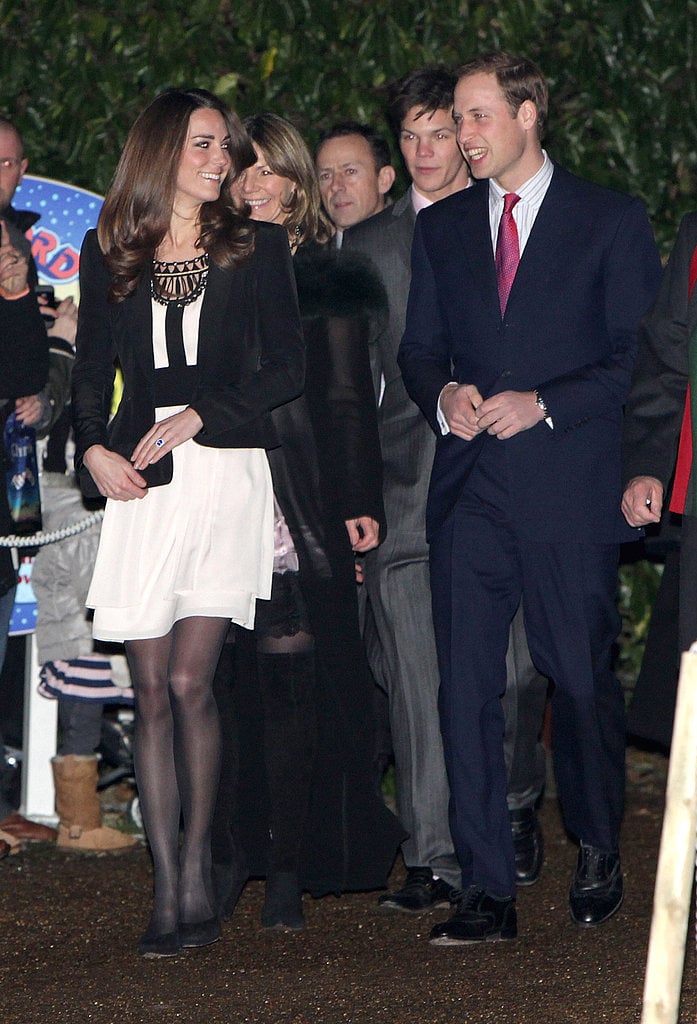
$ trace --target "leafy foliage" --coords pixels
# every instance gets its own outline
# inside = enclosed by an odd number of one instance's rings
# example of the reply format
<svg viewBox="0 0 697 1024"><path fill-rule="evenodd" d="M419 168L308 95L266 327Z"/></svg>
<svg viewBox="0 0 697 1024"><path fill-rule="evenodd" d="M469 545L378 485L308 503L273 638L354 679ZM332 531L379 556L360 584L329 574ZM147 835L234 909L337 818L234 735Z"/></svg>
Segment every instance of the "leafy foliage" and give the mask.
<svg viewBox="0 0 697 1024"><path fill-rule="evenodd" d="M693 207L697 173L697 0L400 0L158 0L157 9L137 0L0 0L0 93L4 110L22 130L33 171L102 192L106 191L128 129L141 109L166 86L195 85L213 90L243 114L269 108L293 120L312 146L323 128L347 118L373 122L390 135L384 113L386 84L410 70L428 63L459 64L474 52L500 48L526 53L541 65L551 84L551 119L546 145L553 157L578 174L644 198L663 252L669 251L681 216ZM625 622L619 665L630 678L636 672L656 583L656 568L640 564L623 569L621 603Z"/></svg>
<svg viewBox="0 0 697 1024"><path fill-rule="evenodd" d="M346 117L372 121L386 129L384 85L412 68L428 63L458 64L473 52L501 47L527 53L541 65L550 79L553 106L547 147L556 159L582 175L643 197L664 250L672 243L680 217L691 207L697 169L695 42L697 0L501 0L495 3L458 0L228 0L160 0L155 9L137 0L0 0L0 31L3 55L0 82L4 108L23 131L34 171L103 192L108 184L127 130L142 107L165 86L192 84L212 89L243 113L270 108L292 119L313 145L321 129Z"/></svg>
<svg viewBox="0 0 697 1024"><path fill-rule="evenodd" d="M651 619L651 611L660 586L664 565L648 560L641 560L619 566L619 591L618 604L622 623L615 661L615 668L628 700L640 670Z"/></svg>

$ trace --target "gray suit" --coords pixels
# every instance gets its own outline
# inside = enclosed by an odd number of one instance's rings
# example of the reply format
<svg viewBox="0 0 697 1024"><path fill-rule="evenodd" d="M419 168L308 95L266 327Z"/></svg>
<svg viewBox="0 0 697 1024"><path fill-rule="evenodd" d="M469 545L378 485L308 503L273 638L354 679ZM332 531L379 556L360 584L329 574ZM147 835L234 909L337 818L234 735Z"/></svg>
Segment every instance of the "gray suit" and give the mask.
<svg viewBox="0 0 697 1024"><path fill-rule="evenodd" d="M385 542L366 556L364 593L375 623L374 635L367 634L368 657L376 677L388 694L393 748L395 754L398 814L410 835L401 848L407 867L429 866L450 884L461 885L448 823L448 789L440 733L437 703L439 678L431 611L428 546L425 537L425 509L436 438L425 418L406 392L396 358L404 328L411 275L411 246L416 218L409 190L396 204L345 232L343 246L367 254L383 279L389 303L389 319L375 328L370 352L377 395L384 377L384 387L378 415L383 460L384 499L388 530ZM504 700L507 724L506 746L509 775L509 808L531 807L543 789L545 774L544 753L538 739L548 683L532 668L520 611L513 621L508 657L508 690Z"/></svg>

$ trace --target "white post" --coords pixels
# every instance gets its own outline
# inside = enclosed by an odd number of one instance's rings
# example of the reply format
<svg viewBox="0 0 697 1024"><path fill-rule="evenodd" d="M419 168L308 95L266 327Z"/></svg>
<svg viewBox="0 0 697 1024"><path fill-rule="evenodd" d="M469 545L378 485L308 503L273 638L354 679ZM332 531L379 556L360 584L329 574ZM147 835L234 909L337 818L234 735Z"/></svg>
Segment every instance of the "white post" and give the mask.
<svg viewBox="0 0 697 1024"><path fill-rule="evenodd" d="M53 824L56 820L54 790L51 761L56 751L58 702L41 696L37 691L40 667L38 661L36 637L34 633L26 637L24 701L21 812L31 819Z"/></svg>
<svg viewBox="0 0 697 1024"><path fill-rule="evenodd" d="M654 897L654 904L646 972L641 1024L677 1024L684 963L686 937L694 871L697 825L697 643L690 650L682 655L666 794L666 802Z"/></svg>

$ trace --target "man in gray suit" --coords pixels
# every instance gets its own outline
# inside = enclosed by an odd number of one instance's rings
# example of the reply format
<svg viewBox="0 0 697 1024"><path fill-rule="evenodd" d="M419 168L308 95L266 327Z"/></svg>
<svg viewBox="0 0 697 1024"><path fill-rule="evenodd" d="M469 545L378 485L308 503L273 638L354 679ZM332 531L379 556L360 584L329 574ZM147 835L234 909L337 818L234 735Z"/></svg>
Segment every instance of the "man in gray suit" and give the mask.
<svg viewBox="0 0 697 1024"><path fill-rule="evenodd" d="M447 903L453 889L460 886L460 869L455 856L448 821L449 790L445 770L437 707L439 678L431 612L428 548L425 537L425 507L436 438L420 411L407 395L396 358L404 328L410 280L410 255L416 215L423 207L469 186L469 171L457 145L455 126L451 116L455 76L443 68L423 68L406 76L394 86L389 109L412 185L396 204L345 232L344 245L369 256L383 279L389 302L389 322L380 330L372 349L384 467L384 497L389 531L385 542L365 559L364 593L375 628L366 635L368 655L376 678L387 692L395 762L398 815L410 835L401 848L408 873L404 887L379 898L381 909L419 913ZM508 689L505 699L509 797L518 884L529 885L538 879L543 857L542 839L534 809L545 782L545 762L539 738L548 684L531 665L520 611L513 621L508 656Z"/></svg>

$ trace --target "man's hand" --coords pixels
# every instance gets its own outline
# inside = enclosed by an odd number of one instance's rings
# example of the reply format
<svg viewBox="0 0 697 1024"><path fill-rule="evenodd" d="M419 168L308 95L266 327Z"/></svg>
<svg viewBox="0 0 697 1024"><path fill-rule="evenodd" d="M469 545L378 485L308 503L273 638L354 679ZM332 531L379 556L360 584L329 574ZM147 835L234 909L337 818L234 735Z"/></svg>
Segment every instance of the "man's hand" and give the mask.
<svg viewBox="0 0 697 1024"><path fill-rule="evenodd" d="M144 497L147 493L147 483L126 458L99 445L94 445L87 449L83 460L101 494L105 497L115 500L125 501Z"/></svg>
<svg viewBox="0 0 697 1024"><path fill-rule="evenodd" d="M370 516L361 516L352 519L346 520L345 524L353 552L364 553L378 546L379 542L379 523Z"/></svg>
<svg viewBox="0 0 697 1024"><path fill-rule="evenodd" d="M637 476L630 480L624 492L621 504L622 511L630 526L639 527L659 522L663 505L663 485L658 479L651 476Z"/></svg>
<svg viewBox="0 0 697 1024"><path fill-rule="evenodd" d="M536 404L537 394L533 391L522 392L506 391L495 395L481 403L477 411L477 422L480 429L485 429L490 434L502 439L506 439L532 427L545 418L544 411Z"/></svg>
<svg viewBox="0 0 697 1024"><path fill-rule="evenodd" d="M447 422L452 434L466 440L471 440L479 434L482 429L477 420L477 412L482 403L482 397L475 385L469 384L448 384L442 391L440 397L440 409Z"/></svg>
<svg viewBox="0 0 697 1024"><path fill-rule="evenodd" d="M53 317L53 322L47 328L47 334L51 337L58 337L67 341L73 346L75 345L77 326L77 308L71 295L60 302L56 309L53 309L39 300L42 315Z"/></svg>

